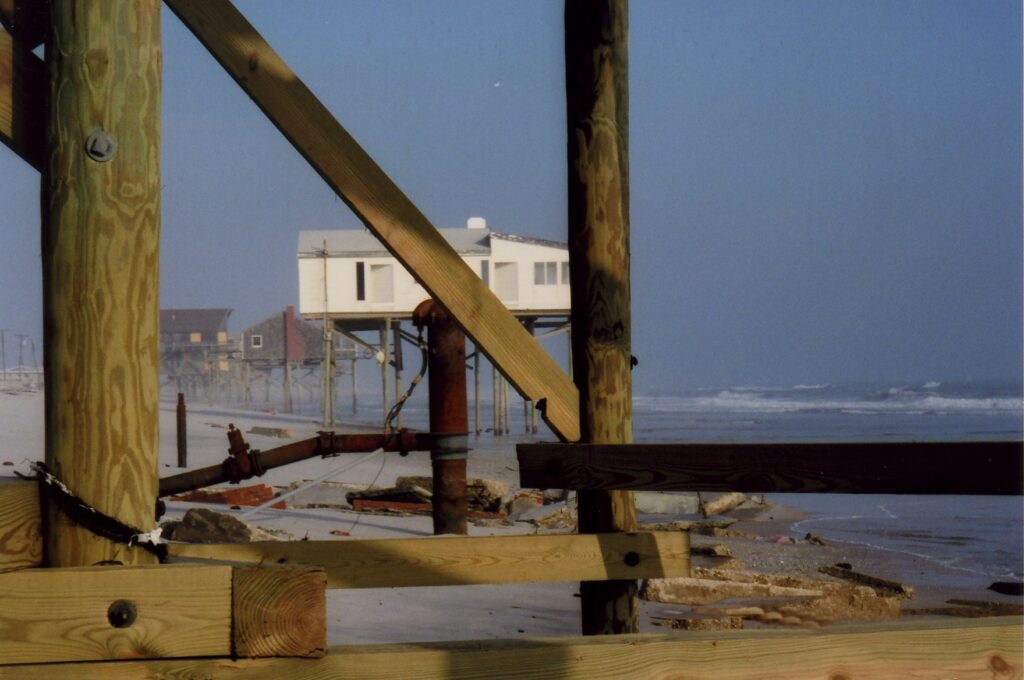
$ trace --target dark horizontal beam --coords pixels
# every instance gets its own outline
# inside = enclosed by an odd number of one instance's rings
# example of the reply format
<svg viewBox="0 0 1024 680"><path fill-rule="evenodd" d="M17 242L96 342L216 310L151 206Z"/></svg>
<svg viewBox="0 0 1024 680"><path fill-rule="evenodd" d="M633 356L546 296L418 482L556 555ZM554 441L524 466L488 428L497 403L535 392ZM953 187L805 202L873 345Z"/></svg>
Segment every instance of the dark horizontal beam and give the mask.
<svg viewBox="0 0 1024 680"><path fill-rule="evenodd" d="M547 444L519 444L518 451L521 485L528 488L617 489L680 491L708 491L978 495L1021 495L1024 490L1024 443L1017 441L994 442L806 443L776 444L627 444L623 445Z"/></svg>

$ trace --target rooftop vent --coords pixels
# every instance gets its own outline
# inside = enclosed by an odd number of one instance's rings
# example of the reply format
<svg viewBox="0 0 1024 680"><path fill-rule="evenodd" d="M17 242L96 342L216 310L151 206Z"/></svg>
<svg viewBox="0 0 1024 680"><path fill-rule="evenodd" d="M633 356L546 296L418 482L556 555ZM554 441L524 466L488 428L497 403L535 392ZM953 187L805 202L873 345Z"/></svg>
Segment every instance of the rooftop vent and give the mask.
<svg viewBox="0 0 1024 680"><path fill-rule="evenodd" d="M467 221L467 229L487 229L487 224L486 219L482 217L470 217Z"/></svg>

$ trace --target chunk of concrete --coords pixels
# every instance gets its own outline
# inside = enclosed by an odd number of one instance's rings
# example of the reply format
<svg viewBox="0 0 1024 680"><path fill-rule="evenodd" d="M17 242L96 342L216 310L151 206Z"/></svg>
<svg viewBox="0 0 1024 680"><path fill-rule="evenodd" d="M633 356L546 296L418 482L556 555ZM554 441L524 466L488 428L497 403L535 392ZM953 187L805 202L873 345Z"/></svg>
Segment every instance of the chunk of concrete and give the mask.
<svg viewBox="0 0 1024 680"><path fill-rule="evenodd" d="M636 513L643 514L689 515L698 513L700 504L696 493L682 492L639 491L634 494Z"/></svg>

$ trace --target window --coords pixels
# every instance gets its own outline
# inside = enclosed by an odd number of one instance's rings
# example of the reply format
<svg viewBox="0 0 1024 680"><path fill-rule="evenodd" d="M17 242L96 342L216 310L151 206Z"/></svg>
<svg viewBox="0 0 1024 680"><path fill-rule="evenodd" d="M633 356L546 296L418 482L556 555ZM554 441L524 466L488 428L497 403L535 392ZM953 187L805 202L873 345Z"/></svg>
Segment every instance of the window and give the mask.
<svg viewBox="0 0 1024 680"><path fill-rule="evenodd" d="M217 340L218 344L227 344L227 333L224 331L218 331L217 336Z"/></svg>
<svg viewBox="0 0 1024 680"><path fill-rule="evenodd" d="M569 285L570 281L569 262L561 262L561 285Z"/></svg>
<svg viewBox="0 0 1024 680"><path fill-rule="evenodd" d="M490 280L489 261L485 259L481 261L480 269L481 279L485 285L489 286Z"/></svg>
<svg viewBox="0 0 1024 680"><path fill-rule="evenodd" d="M356 262L356 300L361 301L365 300L365 267L364 262Z"/></svg>
<svg viewBox="0 0 1024 680"><path fill-rule="evenodd" d="M558 281L557 277L558 273L557 262L538 262L534 264L534 281L535 285L557 285Z"/></svg>
<svg viewBox="0 0 1024 680"><path fill-rule="evenodd" d="M518 299L518 278L517 263L513 262L495 262L495 292L500 300L504 302L516 302Z"/></svg>
<svg viewBox="0 0 1024 680"><path fill-rule="evenodd" d="M199 332L191 332L190 335L190 342L194 344L199 344L202 340L202 334Z"/></svg>
<svg viewBox="0 0 1024 680"><path fill-rule="evenodd" d="M251 348L258 349L263 347L263 338L261 334L252 334L250 340Z"/></svg>
<svg viewBox="0 0 1024 680"><path fill-rule="evenodd" d="M371 265L370 269L371 295L371 302L378 303L389 303L394 301L393 269L393 265L389 264L381 264L379 265Z"/></svg>

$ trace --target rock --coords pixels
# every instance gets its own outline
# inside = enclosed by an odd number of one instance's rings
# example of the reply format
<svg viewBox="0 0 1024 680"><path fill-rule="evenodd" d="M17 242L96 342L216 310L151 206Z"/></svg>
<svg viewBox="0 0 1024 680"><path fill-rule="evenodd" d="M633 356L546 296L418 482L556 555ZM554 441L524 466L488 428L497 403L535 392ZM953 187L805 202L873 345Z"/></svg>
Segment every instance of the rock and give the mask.
<svg viewBox="0 0 1024 680"><path fill-rule="evenodd" d="M705 544L703 545L691 545L690 551L691 555L711 557L732 557L732 553L728 546L717 544Z"/></svg>
<svg viewBox="0 0 1024 680"><path fill-rule="evenodd" d="M507 507L507 515L509 519L515 521L521 519L524 514L536 508L543 507L541 503L538 503L536 499L529 497L518 497L510 501Z"/></svg>
<svg viewBox="0 0 1024 680"><path fill-rule="evenodd" d="M814 598L823 596L824 591L816 589L797 588L758 583L686 577L647 579L642 584L639 596L648 601L675 604L701 605L739 598Z"/></svg>
<svg viewBox="0 0 1024 680"><path fill-rule="evenodd" d="M252 426L246 433L270 437L281 438L292 438L292 431L287 428L270 427L260 426Z"/></svg>
<svg viewBox="0 0 1024 680"><path fill-rule="evenodd" d="M1001 594L1015 596L1020 596L1024 595L1024 583L1018 582L997 581L992 583L988 588L988 589Z"/></svg>
<svg viewBox="0 0 1024 680"><path fill-rule="evenodd" d="M745 502L748 498L745 494L738 492L729 492L718 496L710 500L702 502L700 508L700 512L706 517L715 515L719 515L732 509Z"/></svg>
<svg viewBox="0 0 1024 680"><path fill-rule="evenodd" d="M743 619L738 616L729 616L721 618L687 618L665 617L652 617L651 622L655 625L674 629L691 630L730 630L743 629Z"/></svg>
<svg viewBox="0 0 1024 680"><path fill-rule="evenodd" d="M467 500L469 509L485 512L496 512L500 510L503 498L509 493L507 485L499 481L476 478L469 478L467 482ZM419 487L425 490L433 489L433 478L428 476L403 476L396 479L395 487L399 489L405 489L413 487Z"/></svg>
<svg viewBox="0 0 1024 680"><path fill-rule="evenodd" d="M249 543L253 536L252 529L242 521L230 515L203 508L191 508L180 521L164 523L164 537L179 541L191 543Z"/></svg>
<svg viewBox="0 0 1024 680"><path fill-rule="evenodd" d="M811 533L807 533L804 538L805 541L812 544L824 546L827 545L826 541L821 537L815 534Z"/></svg>
<svg viewBox="0 0 1024 680"><path fill-rule="evenodd" d="M819 572L833 577L868 586L883 595L896 597L902 599L909 599L913 597L914 591L912 586L852 570L851 566L847 563L840 563L833 566L827 566L819 568Z"/></svg>
<svg viewBox="0 0 1024 680"><path fill-rule="evenodd" d="M639 491L634 493L636 512L640 514L662 514L677 515L696 514L700 508L696 493L684 493L649 491Z"/></svg>

